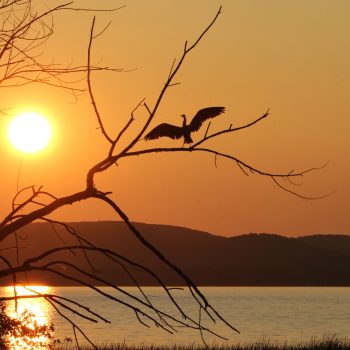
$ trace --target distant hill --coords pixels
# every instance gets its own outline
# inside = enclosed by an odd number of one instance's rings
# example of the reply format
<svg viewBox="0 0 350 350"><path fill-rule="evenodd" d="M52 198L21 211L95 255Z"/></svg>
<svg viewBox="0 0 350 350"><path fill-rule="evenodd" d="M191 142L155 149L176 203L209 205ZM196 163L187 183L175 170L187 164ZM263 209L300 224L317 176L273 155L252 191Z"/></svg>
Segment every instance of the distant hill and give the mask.
<svg viewBox="0 0 350 350"><path fill-rule="evenodd" d="M167 258L178 266L199 285L242 285L325 286L350 285L350 236L342 235L320 235L292 238L271 234L251 234L231 237L227 238L185 228L163 225L155 225L135 223L138 228L150 242L156 246ZM70 224L86 239L98 246L115 250L120 254L126 256L155 270L164 281L171 285L184 284L173 272L147 251L129 231L124 222L79 222ZM18 240L21 247L19 259L22 260L56 246L63 246L64 242L77 245L77 240L69 235L61 228L57 228L55 233L49 223L33 223L18 233L23 238ZM120 285L133 285L131 279L119 264L92 253L87 254L95 270L94 272L82 253L75 254L66 251L55 255L56 260L68 261L74 265L80 264L87 272L94 273L102 279L108 279ZM68 281L57 275L35 272L19 278L30 283L43 283L55 285L73 285L75 281ZM142 285L154 285L156 280L139 270L130 269ZM73 269L60 264L52 265L60 273L74 277L78 274ZM16 258L14 249L3 252L15 264ZM14 246L13 237L6 242L9 247ZM87 278L86 283L96 283ZM40 264L48 262L43 260Z"/></svg>
<svg viewBox="0 0 350 350"><path fill-rule="evenodd" d="M298 237L297 239L315 246L322 249L339 253L345 255L350 255L350 236L344 235L336 235L327 234L323 235L317 235Z"/></svg>

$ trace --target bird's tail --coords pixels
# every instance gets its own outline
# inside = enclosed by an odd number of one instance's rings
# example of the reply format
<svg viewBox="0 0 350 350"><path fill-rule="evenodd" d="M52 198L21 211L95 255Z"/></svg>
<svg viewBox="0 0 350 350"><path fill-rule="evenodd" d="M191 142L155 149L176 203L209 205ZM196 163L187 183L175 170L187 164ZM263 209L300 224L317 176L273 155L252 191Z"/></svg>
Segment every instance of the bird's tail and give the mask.
<svg viewBox="0 0 350 350"><path fill-rule="evenodd" d="M184 135L184 143L189 144L193 143L193 141L190 135Z"/></svg>

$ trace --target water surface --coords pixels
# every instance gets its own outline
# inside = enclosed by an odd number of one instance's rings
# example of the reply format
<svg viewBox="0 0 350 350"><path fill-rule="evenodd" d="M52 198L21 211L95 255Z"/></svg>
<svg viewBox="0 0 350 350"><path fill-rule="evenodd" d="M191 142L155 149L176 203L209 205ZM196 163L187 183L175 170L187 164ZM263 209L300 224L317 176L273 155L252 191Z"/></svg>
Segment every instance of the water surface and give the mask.
<svg viewBox="0 0 350 350"><path fill-rule="evenodd" d="M223 323L213 324L207 322L206 324L229 339L227 343L236 343L255 342L267 338L273 341L298 341L309 340L312 336L321 338L325 335L335 335L350 338L350 288L346 287L204 287L200 288L214 307L242 333L237 334L229 330ZM48 287L44 292L60 295L86 305L109 320L111 324L100 322L96 324L84 320L80 320L78 316L70 316L89 336L95 342L124 342L128 344L149 344L201 343L201 338L199 332L194 330L187 330L180 328L176 334L170 335L147 322L153 328L147 328L139 323L134 312L84 287ZM34 300L21 300L19 304L21 309L28 309L33 311L38 319L46 322L50 319L55 326L56 337L63 339L67 337L73 337L72 327L45 301ZM147 287L143 289L159 307L170 312L174 311L169 305L169 300L159 287ZM181 306L193 316L198 319L198 307L187 292L178 290L171 291L178 299ZM118 293L104 286L101 290L120 297ZM140 295L136 288L128 287L126 291ZM206 341L211 342L215 339L205 334ZM68 316L68 311L62 311ZM11 291L6 289L5 294Z"/></svg>

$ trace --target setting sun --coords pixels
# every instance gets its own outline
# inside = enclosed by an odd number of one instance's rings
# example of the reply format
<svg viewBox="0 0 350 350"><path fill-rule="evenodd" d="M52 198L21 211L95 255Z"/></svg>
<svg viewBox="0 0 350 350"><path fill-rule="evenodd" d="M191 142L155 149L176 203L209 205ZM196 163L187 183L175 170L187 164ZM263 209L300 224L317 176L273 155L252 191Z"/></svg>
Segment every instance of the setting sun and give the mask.
<svg viewBox="0 0 350 350"><path fill-rule="evenodd" d="M8 136L11 143L16 149L25 153L33 153L43 149L47 146L51 138L51 127L47 119L43 116L38 113L34 112L27 112L19 115L14 118L10 123L8 130Z"/></svg>

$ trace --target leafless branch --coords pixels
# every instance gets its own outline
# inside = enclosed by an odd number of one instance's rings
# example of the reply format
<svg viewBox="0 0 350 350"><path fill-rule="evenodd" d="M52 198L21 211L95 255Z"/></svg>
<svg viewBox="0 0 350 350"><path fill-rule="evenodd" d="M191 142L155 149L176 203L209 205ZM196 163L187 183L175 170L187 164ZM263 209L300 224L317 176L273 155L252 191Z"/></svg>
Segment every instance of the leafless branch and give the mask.
<svg viewBox="0 0 350 350"><path fill-rule="evenodd" d="M162 89L159 95L153 108L150 112L149 116L141 131L139 133L120 154L126 154L140 139L143 135L147 129L149 125L154 118L158 109L167 90L170 85L171 85L174 78L178 72L182 65L186 57L190 52L191 50L195 48L207 32L213 26L221 12L221 7L220 7L213 19L210 23L205 29L198 37L192 45L188 48L185 47L184 51L181 57L169 76Z"/></svg>
<svg viewBox="0 0 350 350"><path fill-rule="evenodd" d="M87 68L87 81L89 93L92 105L93 105L94 111L98 121L99 126L104 137L111 143L113 143L113 141L107 133L103 124L103 122L100 114L96 104L92 88L91 79L91 73L90 69L91 61L91 49L94 36L95 16L94 16L91 27L90 38L88 47L88 51L87 55L88 59Z"/></svg>
<svg viewBox="0 0 350 350"><path fill-rule="evenodd" d="M248 128L259 122L263 119L269 116L269 110L263 114L263 115L252 122L249 123L240 127L234 128L232 128L231 124L230 127L227 129L225 129L215 133L208 136L207 135L208 130L207 131L204 137L204 138L190 146L193 148L195 148L199 146L199 145L212 138L214 138L220 135L234 132ZM209 130L210 123L208 126L208 128Z"/></svg>

